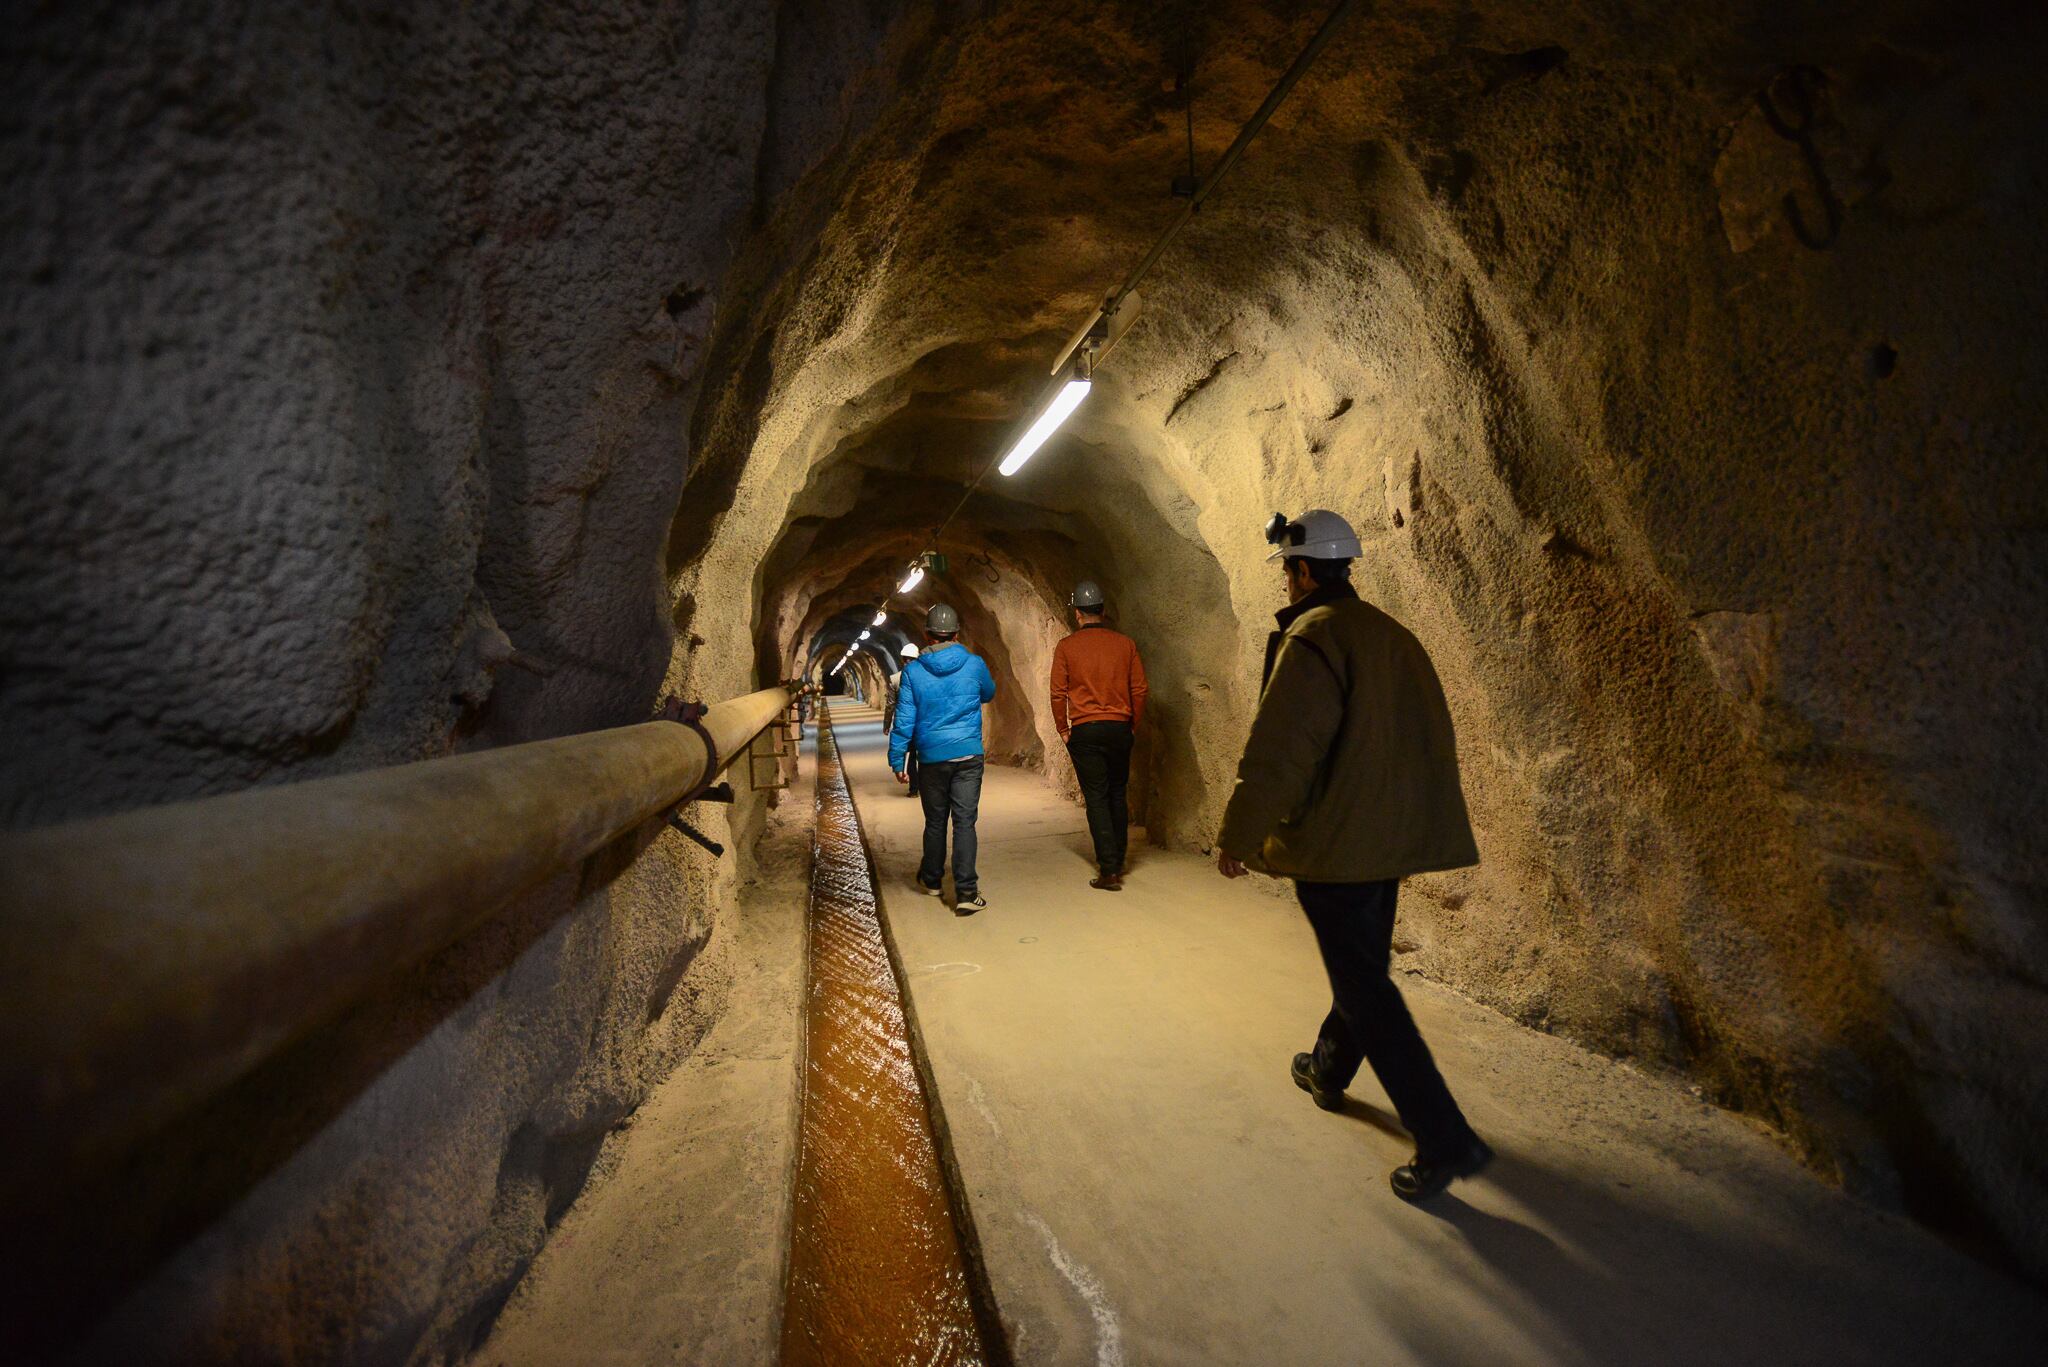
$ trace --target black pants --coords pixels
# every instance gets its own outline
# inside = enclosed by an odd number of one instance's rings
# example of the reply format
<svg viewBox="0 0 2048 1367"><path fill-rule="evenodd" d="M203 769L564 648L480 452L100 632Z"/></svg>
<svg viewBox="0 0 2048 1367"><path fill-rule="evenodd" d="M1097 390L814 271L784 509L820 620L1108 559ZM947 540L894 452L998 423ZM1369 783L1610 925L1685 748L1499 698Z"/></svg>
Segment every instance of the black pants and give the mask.
<svg viewBox="0 0 2048 1367"><path fill-rule="evenodd" d="M1389 972L1398 880L1362 883L1296 883L1297 897L1314 930L1332 987L1334 1004L1321 1028L1314 1054L1316 1079L1325 1088L1342 1089L1354 1078L1362 1062L1369 1064L1424 1157L1439 1157L1466 1144L1474 1134L1439 1072Z"/></svg>
<svg viewBox="0 0 2048 1367"><path fill-rule="evenodd" d="M1104 720L1082 723L1071 727L1068 748L1085 801L1089 827L1100 872L1106 876L1123 872L1127 850L1128 817L1127 792L1133 735L1129 722Z"/></svg>
<svg viewBox="0 0 2048 1367"><path fill-rule="evenodd" d="M953 870L956 896L962 900L972 899L978 891L976 863L978 802L984 774L984 757L974 756L958 760L922 764L917 781L924 812L923 856L918 873L919 881L929 888L939 888L944 873L948 822L952 826Z"/></svg>

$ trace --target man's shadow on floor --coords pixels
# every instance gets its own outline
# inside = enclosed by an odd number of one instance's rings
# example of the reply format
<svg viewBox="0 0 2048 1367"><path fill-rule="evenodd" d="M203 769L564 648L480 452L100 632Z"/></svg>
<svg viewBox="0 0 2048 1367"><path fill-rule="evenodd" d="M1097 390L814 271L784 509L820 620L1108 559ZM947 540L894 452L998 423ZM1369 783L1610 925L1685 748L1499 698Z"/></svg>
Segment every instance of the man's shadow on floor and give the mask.
<svg viewBox="0 0 2048 1367"><path fill-rule="evenodd" d="M1064 842L1063 846L1091 876L1098 872L1093 840L1087 830L1083 829ZM1147 861L1135 839L1126 850L1124 871L1127 876L1137 870ZM1134 832L1142 828L1133 827Z"/></svg>
<svg viewBox="0 0 2048 1367"><path fill-rule="evenodd" d="M1417 1214L1452 1229L1485 1269L1476 1272L1468 1259L1445 1257L1441 1272L1447 1285L1465 1279L1479 1295L1496 1300L1542 1360L1722 1367L1730 1363L1845 1362L1923 1367L1930 1360L2029 1364L2048 1324L2048 1303L2027 1322L1997 1323L1921 1281L1929 1270L1951 1279L2002 1275L1946 1256L1937 1270L1896 1254L1887 1268L1836 1257L1839 1246L1806 1246L1715 1221L1712 1202L1699 1202L1673 1219L1670 1204L1641 1200L1625 1182L1604 1183L1504 1150L1486 1171L1415 1207ZM1375 1269L1364 1269L1366 1294L1422 1361L1510 1360L1520 1351L1499 1341L1499 1323L1473 1322L1425 1299L1386 1297ZM1340 1114L1409 1146L1411 1138L1392 1113L1348 1095ZM1490 1184L1533 1217L1527 1222L1481 1208Z"/></svg>
<svg viewBox="0 0 2048 1367"><path fill-rule="evenodd" d="M1342 1107L1335 1113L1355 1121L1400 1141L1401 1145L1412 1148L1412 1139L1395 1115L1347 1092L1342 1095Z"/></svg>

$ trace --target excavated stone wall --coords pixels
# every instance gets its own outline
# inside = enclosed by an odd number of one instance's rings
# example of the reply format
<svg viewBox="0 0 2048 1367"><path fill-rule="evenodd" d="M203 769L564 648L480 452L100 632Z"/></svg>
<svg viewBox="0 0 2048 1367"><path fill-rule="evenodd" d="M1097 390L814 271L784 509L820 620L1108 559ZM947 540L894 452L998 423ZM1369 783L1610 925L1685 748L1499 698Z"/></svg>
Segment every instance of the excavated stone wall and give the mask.
<svg viewBox="0 0 2048 1367"><path fill-rule="evenodd" d="M665 558L691 458L688 425L736 242L851 127L916 37L885 5L662 3L283 6L73 4L10 16L0 145L10 192L0 220L5 366L0 368L0 634L0 816L17 827L646 719L663 689L714 699L756 687L749 651L717 661L695 654ZM95 1192L52 1194L63 1206L9 1257L5 1342L60 1339L96 1320L91 1356L112 1361L429 1361L461 1356L480 1335L617 1124L719 1013L725 969L716 913L733 874L677 839L649 834L563 878L238 1087Z"/></svg>
<svg viewBox="0 0 2048 1367"><path fill-rule="evenodd" d="M1199 847L1213 830L1255 698L1257 659L1280 591L1257 530L1269 510L1330 505L1361 524L1359 584L1429 645L1451 694L1484 864L1412 885L1403 930L1408 964L1530 1023L1694 1077L1706 1095L1779 1124L1821 1167L2042 1273L2045 1181L2029 1139L2048 1119L2048 946L2041 929L2041 597L2042 275L2029 242L2041 205L2037 14L1893 4L1846 22L1817 4L1698 15L1569 5L1384 7L1353 23L1146 284L1144 314L1067 430L1013 481L991 475L946 537L1013 551L1041 602L998 628L1031 640L1077 572L1103 579L1147 653L1158 699L1141 788L1154 840ZM1058 346L1175 210L1162 189L1184 154L1171 54L1192 48L1198 159L1210 164L1319 17L1301 8L998 7L959 34L864 146L739 349L764 358L753 422L722 456L753 548L766 555L790 515L823 520L770 565L833 602L875 599L911 551L1030 414ZM787 653L800 610L762 617L755 648ZM1047 734L1039 682L1017 667L1039 733Z"/></svg>
<svg viewBox="0 0 2048 1367"><path fill-rule="evenodd" d="M1146 285L1143 315L1072 425L1014 480L990 476L941 539L953 572L901 610L953 595L1004 687L991 747L1066 781L1041 686L1073 578L1102 581L1154 677L1136 801L1155 841L1202 847L1228 791L1278 583L1257 532L1267 512L1322 503L1361 525L1360 589L1418 631L1450 692L1484 864L1410 886L1405 962L1521 1019L1692 1076L1713 1099L1780 1123L1819 1163L2048 1276L2042 918L2042 371L2042 22L2026 7L1760 5L1703 12L1574 3L1475 6L1429 1L1356 16ZM835 612L877 598L1041 394L1050 357L1175 210L1164 184L1186 161L1175 66L1192 61L1196 155L1209 166L1321 17L1296 2L920 5L804 3L216 11L196 5L42 11L9 35L5 234L4 815L15 826L643 718L663 691L720 698L782 673ZM206 1225L106 1330L111 1357L147 1338L154 1356L433 1361L471 1344L618 1118L717 1010L716 873L671 838L594 863L231 1098L133 1191L162 1189L233 1125L267 1137L199 1183L230 1209L168 1202L155 1234ZM1814 111L1803 145L1773 128L1774 111Z"/></svg>
<svg viewBox="0 0 2048 1367"><path fill-rule="evenodd" d="M1041 695L1050 672L1052 648L1061 634L1048 601L1050 590L1006 551L990 548L976 553L986 558L972 569L920 588L894 613L904 633L886 652L893 661L901 639L924 643L923 621L927 608L941 601L957 608L962 624L961 642L988 662L997 694L984 715L986 753L996 761L1037 769L1055 782L1071 778L1058 766L1047 766L1046 756L1061 745ZM786 629L797 640L844 638L869 621L879 594L860 594L854 586L900 582L905 564L917 548L900 539L853 568L836 565L814 543L809 568L770 596L768 620L800 624ZM839 587L814 597L802 587L835 584ZM843 618L854 623L852 631L832 630Z"/></svg>

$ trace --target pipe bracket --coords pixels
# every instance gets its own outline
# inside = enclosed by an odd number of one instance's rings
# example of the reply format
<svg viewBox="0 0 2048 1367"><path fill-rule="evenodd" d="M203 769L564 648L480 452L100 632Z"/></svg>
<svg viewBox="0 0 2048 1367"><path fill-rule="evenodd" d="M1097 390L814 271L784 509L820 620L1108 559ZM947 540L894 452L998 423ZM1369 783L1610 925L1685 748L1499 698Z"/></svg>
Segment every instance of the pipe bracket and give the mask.
<svg viewBox="0 0 2048 1367"><path fill-rule="evenodd" d="M719 770L719 752L715 741L701 720L708 710L702 702L686 702L672 696L663 703L659 719L676 722L688 726L698 734L704 744L707 756L702 783L678 799L677 807L697 799L710 787Z"/></svg>

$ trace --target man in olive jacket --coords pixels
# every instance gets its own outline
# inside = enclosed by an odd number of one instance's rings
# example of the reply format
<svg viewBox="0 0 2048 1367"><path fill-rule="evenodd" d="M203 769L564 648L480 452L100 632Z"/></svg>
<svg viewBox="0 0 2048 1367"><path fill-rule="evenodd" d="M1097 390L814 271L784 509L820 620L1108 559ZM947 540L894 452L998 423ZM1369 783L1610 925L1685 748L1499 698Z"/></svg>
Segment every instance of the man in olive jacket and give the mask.
<svg viewBox="0 0 2048 1367"><path fill-rule="evenodd" d="M1454 1101L1388 972L1398 883L1408 874L1468 866L1479 862L1460 785L1452 723L1441 687L1423 646L1393 618L1359 599L1349 583L1349 564L1361 549L1351 526L1335 513L1317 508L1292 521L1276 514L1267 534L1283 564L1290 605L1276 615L1280 629L1269 638L1262 696L1217 843L1219 871L1238 877L1248 868L1291 878L1314 931L1332 985L1333 1002L1313 1052L1295 1055L1291 1075L1322 1109L1335 1111L1362 1062L1369 1062L1417 1147L1415 1156L1391 1175L1395 1194L1415 1202L1442 1191L1454 1178L1476 1174L1493 1157Z"/></svg>

